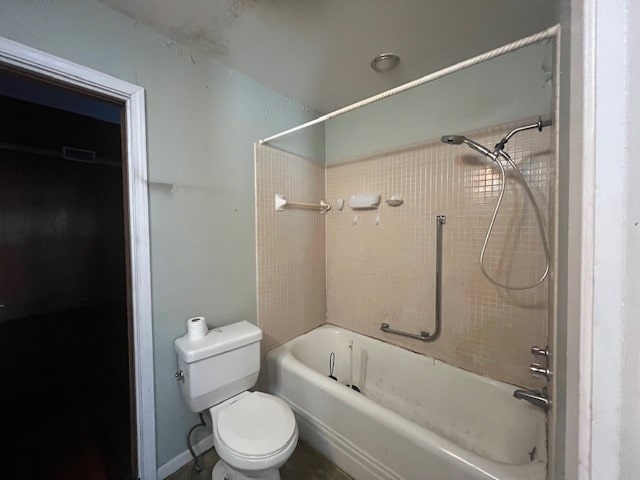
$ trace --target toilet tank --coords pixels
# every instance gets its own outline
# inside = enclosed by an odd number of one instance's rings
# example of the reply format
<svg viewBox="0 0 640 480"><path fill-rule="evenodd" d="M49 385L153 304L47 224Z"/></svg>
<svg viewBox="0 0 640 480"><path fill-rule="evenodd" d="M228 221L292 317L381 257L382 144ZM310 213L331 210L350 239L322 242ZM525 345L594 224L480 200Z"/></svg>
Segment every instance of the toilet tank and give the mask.
<svg viewBox="0 0 640 480"><path fill-rule="evenodd" d="M246 321L243 321L209 330L206 336L200 339L192 340L186 335L175 340L174 347L178 356L179 371L183 372L183 379L179 381L183 397L193 412L200 412L254 386L257 380L260 368L260 342L262 338L262 331L256 326Z"/></svg>

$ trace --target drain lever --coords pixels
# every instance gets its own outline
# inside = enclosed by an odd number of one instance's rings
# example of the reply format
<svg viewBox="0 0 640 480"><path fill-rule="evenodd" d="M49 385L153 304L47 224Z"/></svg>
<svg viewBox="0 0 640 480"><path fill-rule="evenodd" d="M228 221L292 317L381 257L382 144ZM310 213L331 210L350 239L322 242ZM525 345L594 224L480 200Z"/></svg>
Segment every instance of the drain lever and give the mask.
<svg viewBox="0 0 640 480"><path fill-rule="evenodd" d="M329 373L328 377L332 379L337 381L337 376L336 378L333 374L335 365L335 353L331 351L329 358Z"/></svg>

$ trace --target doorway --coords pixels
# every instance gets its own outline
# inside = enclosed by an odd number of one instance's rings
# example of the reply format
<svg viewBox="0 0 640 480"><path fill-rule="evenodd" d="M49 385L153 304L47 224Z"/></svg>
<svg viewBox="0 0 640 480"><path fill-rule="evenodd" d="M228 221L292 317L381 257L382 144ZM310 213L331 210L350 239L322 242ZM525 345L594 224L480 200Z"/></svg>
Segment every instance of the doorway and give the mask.
<svg viewBox="0 0 640 480"><path fill-rule="evenodd" d="M135 390L135 432L137 451L137 475L142 480L151 480L157 477L156 460L155 407L152 320L150 253L146 135L145 90L141 87L0 36L0 68L17 70L61 86L122 104L124 108L123 145L127 160L126 188L128 212L127 221L129 233L127 245L131 262L129 275L131 296L130 309L132 331L128 337L133 343L132 351L133 371ZM34 446L39 446L40 439L33 437Z"/></svg>
<svg viewBox="0 0 640 480"><path fill-rule="evenodd" d="M129 300L125 175L127 170L123 155L121 130L122 104L102 100L13 72L0 69L0 279L0 364L11 365L14 395L8 395L0 417L2 423L0 471L9 478L122 479L137 477L136 421ZM33 448L42 442L44 448Z"/></svg>

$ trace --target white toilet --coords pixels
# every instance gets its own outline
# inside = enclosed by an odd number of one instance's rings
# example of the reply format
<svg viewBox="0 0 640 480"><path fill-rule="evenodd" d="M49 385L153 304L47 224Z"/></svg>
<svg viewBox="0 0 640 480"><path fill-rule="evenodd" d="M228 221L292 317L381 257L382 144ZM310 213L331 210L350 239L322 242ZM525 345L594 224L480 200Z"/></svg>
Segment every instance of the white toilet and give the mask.
<svg viewBox="0 0 640 480"><path fill-rule="evenodd" d="M214 446L221 460L214 466L212 480L280 479L279 469L288 459L297 445L298 431L294 416L288 405L282 399L260 392L247 392L256 383L260 368L260 344L263 332L257 327L246 320L209 331L204 338L192 340L186 335L174 341L174 346L178 356L182 395L192 411L197 413L209 409L212 421Z"/></svg>

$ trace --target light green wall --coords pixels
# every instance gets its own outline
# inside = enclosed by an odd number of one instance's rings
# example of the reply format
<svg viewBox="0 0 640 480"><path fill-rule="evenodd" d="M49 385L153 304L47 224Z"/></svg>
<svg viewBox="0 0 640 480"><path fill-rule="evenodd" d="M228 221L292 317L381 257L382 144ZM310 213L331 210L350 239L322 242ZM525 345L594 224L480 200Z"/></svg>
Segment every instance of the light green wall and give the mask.
<svg viewBox="0 0 640 480"><path fill-rule="evenodd" d="M326 122L326 164L334 164L361 155L436 139L445 134L461 133L539 115L548 115L551 110L552 84L550 77L553 64L552 42L544 42L505 55L451 74L439 79L340 116Z"/></svg>
<svg viewBox="0 0 640 480"><path fill-rule="evenodd" d="M134 21L90 1L71 0L32 1L3 0L0 4L0 35L77 63L131 82L135 81L135 39Z"/></svg>
<svg viewBox="0 0 640 480"><path fill-rule="evenodd" d="M256 140L315 118L314 112L264 87L252 80L139 24L94 2L78 0L40 1L4 0L0 4L0 35L139 85L146 89L152 262L152 280L157 420L157 459L160 466L185 449L185 432L196 420L181 398L173 374L177 366L172 341L185 332L185 319L195 315L206 315L210 325L220 325L243 319L256 322L253 144ZM312 157L323 158L324 139L320 130L317 137L301 136L298 144L288 147Z"/></svg>

